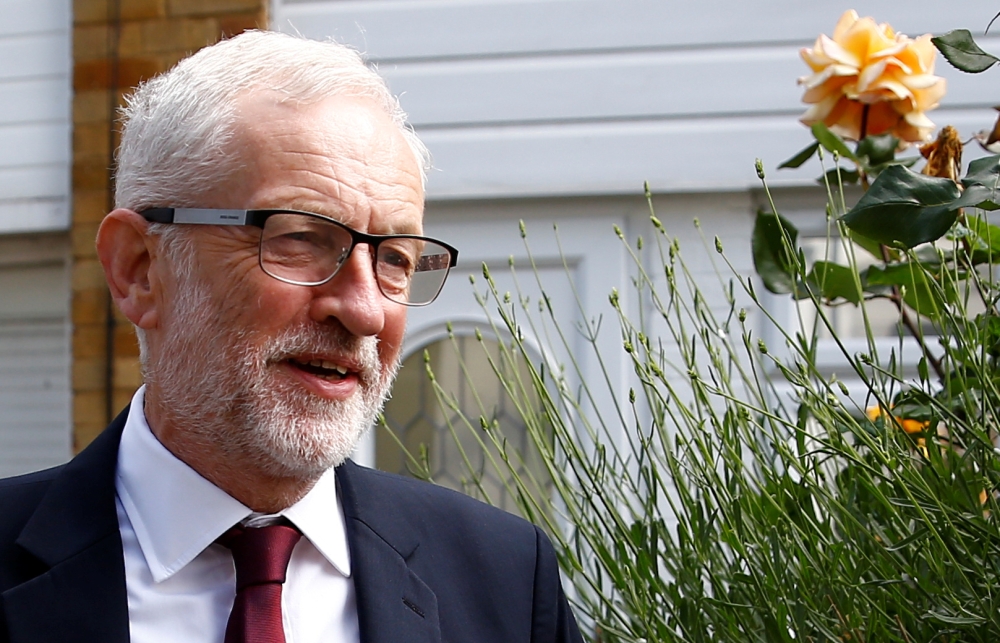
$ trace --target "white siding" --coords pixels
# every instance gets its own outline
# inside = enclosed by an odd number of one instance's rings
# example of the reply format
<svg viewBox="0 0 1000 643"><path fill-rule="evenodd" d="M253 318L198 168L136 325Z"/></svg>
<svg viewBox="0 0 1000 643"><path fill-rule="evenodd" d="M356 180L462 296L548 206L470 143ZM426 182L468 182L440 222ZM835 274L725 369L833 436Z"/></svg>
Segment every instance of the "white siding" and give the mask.
<svg viewBox="0 0 1000 643"><path fill-rule="evenodd" d="M762 156L774 184L803 184L820 173L815 165L796 172L769 170L810 142L808 132L796 120L804 109L795 80L807 71L797 54L821 32L830 33L843 8L791 0L756 3L721 0L684 3L661 0L273 0L274 27L316 38L332 37L358 47L377 63L435 157L428 197L453 198L637 193L646 179L657 192L739 190L757 186L753 158ZM995 12L995 3L984 0L960 2L870 0L854 4L859 12L891 23L898 31L914 35L963 27L981 31ZM931 116L938 124L953 123L966 135L992 125L994 101L982 78L961 75L940 60L938 72L949 79L950 89L942 110ZM1000 37L981 39L987 50L1000 51Z"/></svg>
<svg viewBox="0 0 1000 643"><path fill-rule="evenodd" d="M64 462L71 454L70 351L68 245L71 149L71 0L0 0L0 476L21 473Z"/></svg>
<svg viewBox="0 0 1000 643"><path fill-rule="evenodd" d="M71 2L67 0L1 0L0 5L0 234L69 229L71 136Z"/></svg>
<svg viewBox="0 0 1000 643"><path fill-rule="evenodd" d="M68 246L64 235L0 236L0 477L22 473L61 463L68 459L71 452L69 312Z"/></svg>

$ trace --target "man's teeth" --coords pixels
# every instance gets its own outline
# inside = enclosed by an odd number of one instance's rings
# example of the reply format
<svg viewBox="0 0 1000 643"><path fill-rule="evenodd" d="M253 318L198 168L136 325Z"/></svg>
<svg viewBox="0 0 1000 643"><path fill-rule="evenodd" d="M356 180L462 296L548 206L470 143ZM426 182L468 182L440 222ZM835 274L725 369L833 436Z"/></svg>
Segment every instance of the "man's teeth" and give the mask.
<svg viewBox="0 0 1000 643"><path fill-rule="evenodd" d="M297 364L306 369L318 375L336 376L343 377L347 375L348 371L347 367L328 360L316 359L308 361L300 360L292 360Z"/></svg>
<svg viewBox="0 0 1000 643"><path fill-rule="evenodd" d="M347 368L341 365L325 360L312 360L307 363L311 366L334 371L341 375L346 375L347 371Z"/></svg>

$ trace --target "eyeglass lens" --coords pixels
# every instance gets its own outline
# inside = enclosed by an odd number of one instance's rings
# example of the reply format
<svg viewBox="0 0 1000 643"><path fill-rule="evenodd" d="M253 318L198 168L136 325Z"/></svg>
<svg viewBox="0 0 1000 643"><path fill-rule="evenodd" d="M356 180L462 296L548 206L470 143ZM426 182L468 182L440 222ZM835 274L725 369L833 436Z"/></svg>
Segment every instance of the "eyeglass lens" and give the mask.
<svg viewBox="0 0 1000 643"><path fill-rule="evenodd" d="M279 213L269 217L264 225L260 245L260 263L263 270L272 276L284 281L301 285L318 285L330 279L346 261L351 251L352 237L348 230L323 218L293 213ZM450 254L448 248L429 240L402 236L384 238L379 241L374 265L376 278L381 291L389 300L410 305L421 305L431 302L441 290L450 268Z"/></svg>

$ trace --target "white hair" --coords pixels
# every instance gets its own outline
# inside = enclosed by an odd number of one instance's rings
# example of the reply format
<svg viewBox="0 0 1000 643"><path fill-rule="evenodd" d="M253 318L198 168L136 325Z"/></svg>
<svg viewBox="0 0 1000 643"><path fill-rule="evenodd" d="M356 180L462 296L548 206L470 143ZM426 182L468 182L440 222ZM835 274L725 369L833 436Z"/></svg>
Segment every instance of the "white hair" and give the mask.
<svg viewBox="0 0 1000 643"><path fill-rule="evenodd" d="M122 110L122 134L118 152L115 194L116 207L140 211L152 207L198 207L200 198L241 169L241 159L229 148L238 130L237 99L259 91L277 92L296 104L312 104L330 96L343 95L371 99L394 121L412 150L424 174L430 162L427 150L408 124L406 116L380 76L366 65L358 51L334 42L320 42L277 32L249 31L203 49L178 63L173 69L138 86Z"/></svg>

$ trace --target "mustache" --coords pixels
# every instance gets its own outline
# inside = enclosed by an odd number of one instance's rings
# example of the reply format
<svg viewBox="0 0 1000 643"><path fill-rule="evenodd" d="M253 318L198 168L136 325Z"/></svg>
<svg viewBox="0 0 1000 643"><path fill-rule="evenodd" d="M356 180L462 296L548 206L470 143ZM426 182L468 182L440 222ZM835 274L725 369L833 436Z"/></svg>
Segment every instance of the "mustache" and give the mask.
<svg viewBox="0 0 1000 643"><path fill-rule="evenodd" d="M321 325L307 323L285 329L281 334L268 340L259 352L259 356L264 364L279 362L298 355L307 354L317 354L334 356L352 363L358 368L362 380L377 379L380 368L378 349L379 338L372 336L357 336L351 333L338 322Z"/></svg>

